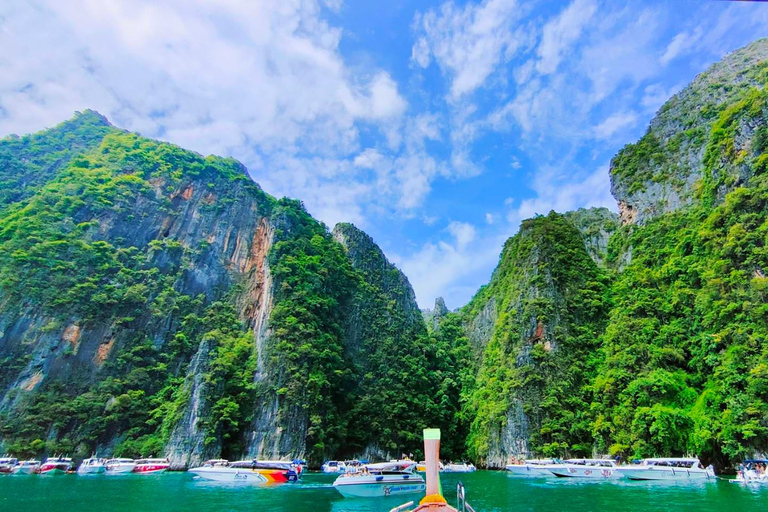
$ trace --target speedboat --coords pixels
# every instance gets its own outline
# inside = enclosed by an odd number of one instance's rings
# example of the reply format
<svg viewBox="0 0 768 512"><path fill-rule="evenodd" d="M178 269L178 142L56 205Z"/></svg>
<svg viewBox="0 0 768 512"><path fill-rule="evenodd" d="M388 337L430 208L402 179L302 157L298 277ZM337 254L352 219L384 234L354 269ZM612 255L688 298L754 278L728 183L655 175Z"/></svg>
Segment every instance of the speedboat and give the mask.
<svg viewBox="0 0 768 512"><path fill-rule="evenodd" d="M193 474L204 479L222 482L234 482L252 484L265 484L270 481L254 467L254 461L241 461L230 463L224 459L208 460L200 467L189 469L188 471Z"/></svg>
<svg viewBox="0 0 768 512"><path fill-rule="evenodd" d="M321 467L322 473L347 473L347 468L346 463L342 461L325 461Z"/></svg>
<svg viewBox="0 0 768 512"><path fill-rule="evenodd" d="M631 480L679 480L702 479L714 479L715 475L713 467L711 465L706 468L703 467L698 458L651 458L642 460L640 464L635 464L616 468L616 471Z"/></svg>
<svg viewBox="0 0 768 512"><path fill-rule="evenodd" d="M476 467L470 463L463 462L461 463L450 463L445 465L442 471L448 473L465 473L472 472L476 471Z"/></svg>
<svg viewBox="0 0 768 512"><path fill-rule="evenodd" d="M133 472L136 466L136 462L134 459L124 458L107 459L105 466L106 468L105 475L124 475Z"/></svg>
<svg viewBox="0 0 768 512"><path fill-rule="evenodd" d="M167 471L170 466L169 459L151 458L148 459L142 459L136 460L135 467L132 472L135 473L144 475L153 474L159 474Z"/></svg>
<svg viewBox="0 0 768 512"><path fill-rule="evenodd" d="M618 467L615 461L607 459L569 459L560 464L551 465L547 466L550 472L558 477L565 477L597 479L604 479L619 478L623 475L615 471Z"/></svg>
<svg viewBox="0 0 768 512"><path fill-rule="evenodd" d="M40 467L39 472L42 476L46 474L51 475L64 474L71 471L73 466L71 458L60 457L51 458L47 459Z"/></svg>
<svg viewBox="0 0 768 512"><path fill-rule="evenodd" d="M78 475L82 475L101 474L105 473L106 467L103 459L93 458L89 458L83 460L77 471Z"/></svg>
<svg viewBox="0 0 768 512"><path fill-rule="evenodd" d="M506 470L513 476L526 477L553 477L554 475L550 470L550 468L559 463L554 459L530 459L517 464L511 464L506 466Z"/></svg>
<svg viewBox="0 0 768 512"><path fill-rule="evenodd" d="M332 485L345 497L374 497L425 492L426 486L424 478L415 472L416 462L410 461L392 461L388 462L363 465L357 471L340 475Z"/></svg>
<svg viewBox="0 0 768 512"><path fill-rule="evenodd" d="M13 474L20 474L25 475L34 474L39 472L41 465L40 461L36 460L27 460L25 461L20 461L12 470Z"/></svg>
<svg viewBox="0 0 768 512"><path fill-rule="evenodd" d="M760 484L764 484L768 483L768 460L762 459L757 460L745 460L739 467L736 478L730 481L733 483Z"/></svg>
<svg viewBox="0 0 768 512"><path fill-rule="evenodd" d="M290 461L259 460L255 459L251 461L242 461L246 466L250 463L252 469L259 474L266 478L269 483L276 483L297 482L301 477L303 470L303 466Z"/></svg>
<svg viewBox="0 0 768 512"><path fill-rule="evenodd" d="M18 459L10 457L5 456L7 457L0 458L0 474L10 474L13 470L18 464Z"/></svg>

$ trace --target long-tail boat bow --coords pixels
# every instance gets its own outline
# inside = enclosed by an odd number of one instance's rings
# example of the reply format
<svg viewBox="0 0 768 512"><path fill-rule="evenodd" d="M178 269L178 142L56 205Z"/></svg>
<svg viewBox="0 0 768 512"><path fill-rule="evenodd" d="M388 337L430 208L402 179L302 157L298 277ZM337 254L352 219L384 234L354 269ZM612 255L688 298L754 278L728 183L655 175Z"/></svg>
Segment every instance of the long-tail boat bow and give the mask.
<svg viewBox="0 0 768 512"><path fill-rule="evenodd" d="M412 512L460 512L460 511L448 504L442 493L439 469L439 450L441 435L439 429L424 429L424 437L426 472L426 495ZM458 492L461 511L474 512L472 508L464 501L464 486L460 483ZM391 510L390 512L407 512L412 503L409 503Z"/></svg>

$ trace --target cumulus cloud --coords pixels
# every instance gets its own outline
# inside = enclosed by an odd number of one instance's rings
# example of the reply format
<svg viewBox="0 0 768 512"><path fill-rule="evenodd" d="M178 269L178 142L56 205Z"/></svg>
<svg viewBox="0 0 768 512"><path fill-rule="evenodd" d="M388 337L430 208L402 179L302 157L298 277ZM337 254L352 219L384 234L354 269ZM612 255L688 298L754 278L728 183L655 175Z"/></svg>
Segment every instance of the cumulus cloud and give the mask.
<svg viewBox="0 0 768 512"><path fill-rule="evenodd" d="M407 256L395 255L394 259L409 278L414 288L420 307L430 307L436 297L441 296L448 297L449 307L458 307L466 303L477 290L478 284L486 279L488 270L496 261L507 234L489 233L480 238L475 227L468 223L451 222L445 230L446 238L425 243L415 252Z"/></svg>
<svg viewBox="0 0 768 512"><path fill-rule="evenodd" d="M594 134L597 139L606 139L611 137L621 130L634 125L637 123L637 115L633 112L618 112L603 120L601 123L594 127Z"/></svg>
<svg viewBox="0 0 768 512"><path fill-rule="evenodd" d="M0 4L0 135L40 130L72 116L73 111L91 108L100 111L118 126L202 152L234 156L243 161L269 193L301 197L313 213L329 223L339 219L362 221L365 205L375 193L362 160L350 162L360 150L360 130L364 129L397 155L398 134L407 118L408 105L394 79L384 69L348 67L338 50L342 31L323 20L321 4L313 0L289 0L284 2L214 1L210 0L154 2L147 0L116 1L66 0L51 2L33 0ZM392 185L393 194L414 182L414 178L401 172L390 177L409 181ZM412 206L425 197L422 191L402 203ZM324 2L330 8L339 9L340 1ZM418 179L428 179L436 173L426 172ZM428 183L420 183L421 190L428 190Z"/></svg>
<svg viewBox="0 0 768 512"><path fill-rule="evenodd" d="M581 34L586 23L590 21L597 9L596 0L574 0L561 14L544 25L542 32L542 39L537 51L540 60L536 64L537 70L543 74L553 73L557 68L561 60Z"/></svg>
<svg viewBox="0 0 768 512"><path fill-rule="evenodd" d="M579 173L575 176L570 176L561 169L542 169L534 178L532 186L536 193L536 197L524 199L517 208L510 210L508 219L515 227L523 220L539 214L544 216L553 210L557 212L565 212L584 207L607 207L613 211L617 210L615 201L610 192L609 165L605 164L591 172Z"/></svg>
<svg viewBox="0 0 768 512"><path fill-rule="evenodd" d="M412 58L420 67L428 67L431 56L451 81L451 97L455 99L476 89L491 75L500 63L508 61L517 49L524 37L516 24L524 11L515 0L485 0L480 3L469 3L462 7L451 2L445 3L438 9L431 9L422 14L417 14L414 25L418 38L412 49Z"/></svg>

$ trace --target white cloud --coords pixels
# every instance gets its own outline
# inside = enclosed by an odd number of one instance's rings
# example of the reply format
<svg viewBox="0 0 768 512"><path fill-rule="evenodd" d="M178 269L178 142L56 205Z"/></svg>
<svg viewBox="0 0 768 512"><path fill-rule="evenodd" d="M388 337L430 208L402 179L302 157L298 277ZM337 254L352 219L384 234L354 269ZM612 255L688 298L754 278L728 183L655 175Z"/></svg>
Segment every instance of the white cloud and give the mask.
<svg viewBox="0 0 768 512"><path fill-rule="evenodd" d="M514 25L524 11L515 0L485 0L480 3L470 3L460 7L451 2L444 3L439 9L432 9L423 14L417 14L414 25L418 38L412 49L412 59L422 67L428 67L431 55L451 81L451 98L457 99L481 86L500 64L509 60L525 37Z"/></svg>
<svg viewBox="0 0 768 512"><path fill-rule="evenodd" d="M665 65L676 58L692 50L702 37L702 31L700 27L698 27L692 32L682 32L676 35L667 46L663 54L660 58L661 63Z"/></svg>
<svg viewBox="0 0 768 512"><path fill-rule="evenodd" d="M242 160L268 192L302 198L314 215L329 223L342 219L362 222L368 202L387 201L369 181L375 153L360 154L360 131L363 126L373 141L385 143L396 157L408 105L390 74L373 66L348 68L338 49L342 31L324 21L320 4L313 0L288 0L283 2L215 1L211 0L154 2L147 0L64 0L7 2L0 4L0 135L36 131L71 117L74 111L93 107L118 126L176 143L199 152L230 155ZM399 194L414 182L413 177L393 172L388 192ZM435 171L422 172L419 194L404 202L412 206L423 199ZM325 1L331 9L341 8L339 0ZM388 202L401 203L399 195Z"/></svg>
<svg viewBox="0 0 768 512"><path fill-rule="evenodd" d="M632 126L636 124L638 120L637 115L633 112L619 112L610 116L594 127L594 134L597 139L607 139L611 137L621 130Z"/></svg>
<svg viewBox="0 0 768 512"><path fill-rule="evenodd" d="M488 279L490 269L498 260L498 255L508 234L491 233L478 240L475 227L464 223L450 223L448 231L452 239L425 243L419 250L406 257L395 255L392 259L398 262L400 267L412 283L421 307L430 307L436 297L441 296L446 297L452 308L465 304L477 290L478 284Z"/></svg>
<svg viewBox="0 0 768 512"><path fill-rule="evenodd" d="M549 74L555 71L564 55L569 51L570 47L580 36L585 26L591 19L597 9L596 0L574 0L560 15L547 23L543 29L542 41L538 48L537 53L540 59L536 66L538 73Z"/></svg>
<svg viewBox="0 0 768 512"><path fill-rule="evenodd" d="M490 225L494 224L495 220L495 216L494 215L490 213L486 213L485 215L485 219L487 224Z"/></svg>
<svg viewBox="0 0 768 512"><path fill-rule="evenodd" d="M565 212L580 208L599 207L604 206L616 212L616 203L610 191L609 166L606 164L587 174L581 173L574 175L555 168L542 169L534 176L534 180L531 185L536 193L535 197L523 200L520 205L509 213L508 219L516 227L523 220L534 216L538 214L545 215L553 210L557 212Z"/></svg>
<svg viewBox="0 0 768 512"><path fill-rule="evenodd" d="M468 223L463 222L453 221L448 225L447 230L455 237L456 243L456 247L460 250L464 248L475 239L476 233L475 227Z"/></svg>
<svg viewBox="0 0 768 512"><path fill-rule="evenodd" d="M668 88L664 87L662 84L656 83L645 87L640 104L651 112L656 112L663 104L684 87L684 84L678 84Z"/></svg>

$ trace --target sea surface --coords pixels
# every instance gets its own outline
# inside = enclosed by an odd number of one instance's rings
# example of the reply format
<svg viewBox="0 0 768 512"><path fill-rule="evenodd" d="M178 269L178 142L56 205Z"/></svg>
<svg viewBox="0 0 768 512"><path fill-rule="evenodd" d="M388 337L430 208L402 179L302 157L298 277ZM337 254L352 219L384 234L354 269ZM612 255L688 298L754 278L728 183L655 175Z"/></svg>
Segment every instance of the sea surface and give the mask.
<svg viewBox="0 0 768 512"><path fill-rule="evenodd" d="M170 511L243 512L272 511L279 512L324 511L343 512L385 512L407 501L420 499L420 495L379 498L344 498L331 486L335 476L307 472L301 482L270 487L259 487L208 482L186 473L168 473L154 476L79 476L75 475L43 476L0 475L0 511L60 511L159 512ZM455 486L460 480L465 484L468 501L478 512L523 511L543 511L574 512L597 511L647 512L652 510L687 511L718 511L765 510L768 503L768 485L748 487L720 479L708 482L677 484L665 482L594 482L559 479L520 479L508 476L501 472L479 471L472 474L456 474L442 475L443 490L450 503L455 504Z"/></svg>

